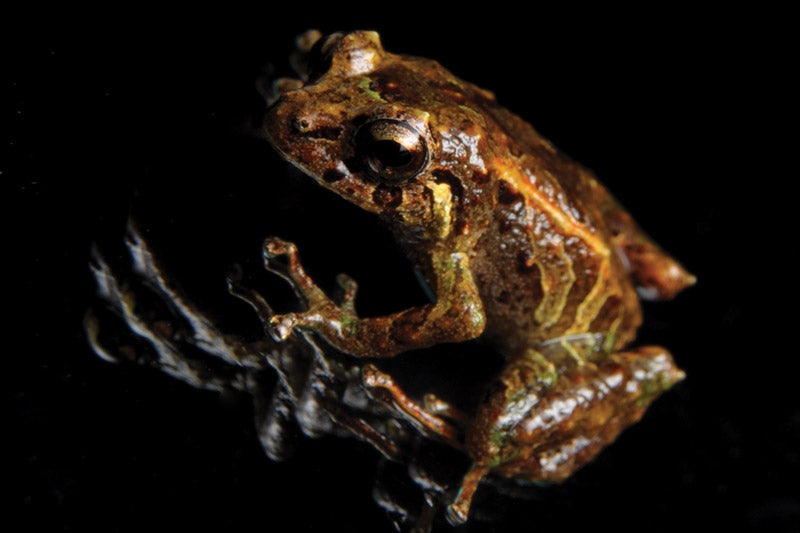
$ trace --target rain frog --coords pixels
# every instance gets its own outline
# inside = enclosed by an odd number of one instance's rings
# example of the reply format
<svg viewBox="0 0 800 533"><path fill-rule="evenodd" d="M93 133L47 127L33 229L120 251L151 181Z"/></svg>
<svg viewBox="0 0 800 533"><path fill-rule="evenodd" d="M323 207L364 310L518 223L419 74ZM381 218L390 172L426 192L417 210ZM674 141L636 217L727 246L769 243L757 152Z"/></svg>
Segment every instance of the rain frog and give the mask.
<svg viewBox="0 0 800 533"><path fill-rule="evenodd" d="M270 315L267 326L276 341L289 339L293 332L315 333L336 349L357 358L385 358L436 345L477 339L506 360L501 372L489 380L476 412L465 412L432 397L419 404L374 365L364 364L362 377L365 387L423 430L465 451L473 463L447 510L452 523L466 521L472 496L481 479L489 473L529 481L560 482L591 459L626 427L638 420L653 399L684 377L667 350L656 346L630 347L641 321L640 299L670 299L696 279L649 238L591 172L562 154L529 124L500 105L492 93L460 79L433 60L388 53L375 32L359 31L322 36L313 32L304 36L301 79L279 79L264 125L268 140L286 159L325 188L383 220L410 259L431 296L430 303L385 316L363 317L355 312L356 281L342 277L346 297L334 301L304 272L295 245L273 237L264 244L267 261L286 261L285 276L306 303L305 311Z"/></svg>

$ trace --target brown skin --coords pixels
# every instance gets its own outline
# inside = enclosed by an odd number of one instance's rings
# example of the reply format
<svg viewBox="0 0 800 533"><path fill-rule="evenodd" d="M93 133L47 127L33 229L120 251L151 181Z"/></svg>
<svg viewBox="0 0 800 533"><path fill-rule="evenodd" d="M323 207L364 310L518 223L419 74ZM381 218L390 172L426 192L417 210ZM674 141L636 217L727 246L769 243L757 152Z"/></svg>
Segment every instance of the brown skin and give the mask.
<svg viewBox="0 0 800 533"><path fill-rule="evenodd" d="M280 81L278 101L267 111L267 135L279 153L323 186L386 221L435 294L435 302L384 317L360 318L354 311L355 284L350 282L350 298L337 306L303 271L293 245L274 239L267 242L266 256L288 255L290 264L285 275L309 305L305 312L271 317L273 336L286 340L295 328L315 331L337 348L358 357L390 357L409 350L480 337L507 358L507 364L464 429L466 439L459 441L453 428L443 429L387 380L370 366L365 385L389 390L395 404L431 432L467 451L475 463L449 513L454 522L466 521L470 497L481 477L488 472L531 480L560 481L593 457L625 427L639 419L651 400L683 377L666 350L654 346L625 351L642 319L638 296L666 300L694 282L694 277L653 243L590 172L561 154L528 124L497 104L492 94L457 78L434 61L386 53L374 32L354 32L321 38L307 56L309 79Z"/></svg>

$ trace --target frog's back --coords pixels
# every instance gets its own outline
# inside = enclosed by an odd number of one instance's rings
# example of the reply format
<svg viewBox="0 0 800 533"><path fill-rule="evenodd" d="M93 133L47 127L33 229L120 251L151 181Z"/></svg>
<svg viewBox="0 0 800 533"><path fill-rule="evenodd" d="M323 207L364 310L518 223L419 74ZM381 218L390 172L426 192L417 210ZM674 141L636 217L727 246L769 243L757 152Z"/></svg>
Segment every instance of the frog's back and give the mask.
<svg viewBox="0 0 800 533"><path fill-rule="evenodd" d="M493 217L478 246L473 268L480 287L487 315L486 337L509 355L531 346L560 337L590 333L601 333L609 350L629 343L641 321L640 305L633 284L616 248L599 200L607 193L590 172L559 152L526 122L499 106L491 106L487 111L504 133L496 137L493 183L495 187Z"/></svg>

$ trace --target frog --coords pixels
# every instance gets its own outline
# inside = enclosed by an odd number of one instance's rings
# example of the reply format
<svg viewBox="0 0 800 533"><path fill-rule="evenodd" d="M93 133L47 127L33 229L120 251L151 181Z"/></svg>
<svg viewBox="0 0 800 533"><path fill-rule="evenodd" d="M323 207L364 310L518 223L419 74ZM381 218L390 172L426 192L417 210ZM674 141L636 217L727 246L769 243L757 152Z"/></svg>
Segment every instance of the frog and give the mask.
<svg viewBox="0 0 800 533"><path fill-rule="evenodd" d="M591 171L562 153L530 124L501 105L493 93L457 77L435 60L385 51L377 31L348 31L326 35L311 30L298 39L297 77L276 80L262 131L280 155L319 185L381 220L416 270L431 299L428 303L381 316L363 317L355 311L356 280L345 277L340 280L348 289L344 298L336 302L305 272L295 244L273 237L264 243L265 262L285 261L284 276L305 303L305 310L271 315L265 320L270 335L280 343L299 331L316 336L340 352L369 362L363 366L363 386L424 432L464 451L472 462L446 509L452 524L465 523L476 488L490 474L525 482L546 483L564 481L615 440L622 430L639 420L653 400L685 377L668 350L658 346L632 346L642 319L642 300L670 300L697 279L641 229L632 216ZM456 345L471 340L504 360L502 371L490 379L473 413L431 396L421 403L411 398L372 361L444 344Z"/></svg>

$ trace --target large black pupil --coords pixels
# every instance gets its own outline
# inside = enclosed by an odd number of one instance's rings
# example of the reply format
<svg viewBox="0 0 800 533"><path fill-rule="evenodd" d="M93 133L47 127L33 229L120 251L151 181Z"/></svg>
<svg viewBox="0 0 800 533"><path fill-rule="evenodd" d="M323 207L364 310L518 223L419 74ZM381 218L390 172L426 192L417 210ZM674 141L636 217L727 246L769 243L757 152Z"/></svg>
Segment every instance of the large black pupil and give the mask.
<svg viewBox="0 0 800 533"><path fill-rule="evenodd" d="M372 151L373 157L379 161L384 167L395 168L405 166L411 162L412 156L411 152L398 142L390 140L379 140L372 143Z"/></svg>

